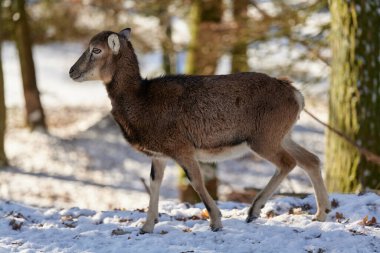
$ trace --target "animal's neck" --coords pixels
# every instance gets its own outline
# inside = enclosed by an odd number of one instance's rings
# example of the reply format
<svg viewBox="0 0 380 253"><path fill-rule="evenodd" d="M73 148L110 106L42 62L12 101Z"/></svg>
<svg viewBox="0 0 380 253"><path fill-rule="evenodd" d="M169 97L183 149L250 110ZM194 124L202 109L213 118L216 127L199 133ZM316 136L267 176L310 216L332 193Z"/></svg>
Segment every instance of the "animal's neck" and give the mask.
<svg viewBox="0 0 380 253"><path fill-rule="evenodd" d="M142 80L139 72L139 68L137 58L130 46L132 52L121 54L119 59L115 62L116 64L115 68L116 70L110 82L106 84L107 91L112 105L112 113L116 121L121 128L125 138L131 143L139 142L139 132L136 130L139 124L137 115L138 115L141 107L138 95Z"/></svg>
<svg viewBox="0 0 380 253"><path fill-rule="evenodd" d="M136 96L140 87L142 80L139 69L137 58L133 50L130 45L131 52L122 54L116 63L115 72L111 81L106 84L108 95L111 100L112 106L114 110L120 110L121 108L125 108L132 103L136 103Z"/></svg>

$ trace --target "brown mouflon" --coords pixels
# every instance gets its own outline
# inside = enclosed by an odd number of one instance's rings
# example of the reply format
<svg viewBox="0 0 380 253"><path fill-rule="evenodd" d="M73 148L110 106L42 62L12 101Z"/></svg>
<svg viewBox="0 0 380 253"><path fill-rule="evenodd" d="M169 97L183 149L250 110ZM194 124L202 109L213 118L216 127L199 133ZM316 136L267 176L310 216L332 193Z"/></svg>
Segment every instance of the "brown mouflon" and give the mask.
<svg viewBox="0 0 380 253"><path fill-rule="evenodd" d="M282 181L297 164L304 169L310 178L315 191L318 208L314 220L324 221L330 208L327 192L322 178L319 158L290 139L290 132L304 106L303 95L292 86L289 80L270 77L261 73L242 73L227 75L199 76L183 75L170 75L152 79L142 79L136 55L129 39L131 30L127 28L118 33L107 31L101 32L92 38L87 49L70 70L70 77L76 81L103 80L112 104L112 114L119 125L127 141L136 149L152 157L149 209L146 222L140 232L152 232L158 217L158 207L159 191L167 159L170 158L177 162L185 171L191 184L202 200L210 215L210 227L215 232L222 228L221 215L217 206L205 188L198 161L215 162L239 157L252 151L274 164L278 169L268 184L255 198L249 210L246 221L250 222L259 216L261 209Z"/></svg>

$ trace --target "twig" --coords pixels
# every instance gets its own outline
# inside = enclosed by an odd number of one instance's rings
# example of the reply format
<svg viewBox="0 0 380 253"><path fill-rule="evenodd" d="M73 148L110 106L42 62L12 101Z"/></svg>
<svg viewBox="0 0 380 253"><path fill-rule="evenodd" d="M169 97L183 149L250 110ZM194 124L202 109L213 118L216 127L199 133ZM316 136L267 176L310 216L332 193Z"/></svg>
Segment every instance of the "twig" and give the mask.
<svg viewBox="0 0 380 253"><path fill-rule="evenodd" d="M378 165L380 165L380 156L374 153L363 147L350 138L345 134L341 131L325 123L318 118L313 114L306 109L304 108L305 113L306 113L315 120L319 123L323 125L325 127L329 129L329 130L337 135L356 148L360 154L362 154L367 160Z"/></svg>
<svg viewBox="0 0 380 253"><path fill-rule="evenodd" d="M145 179L142 177L140 177L140 180L144 186L145 189L149 196L150 194L151 196L150 189L146 183Z"/></svg>
<svg viewBox="0 0 380 253"><path fill-rule="evenodd" d="M266 19L271 17L270 15L257 4L255 0L251 0L250 2L257 10L262 16L263 14L264 19L265 17Z"/></svg>
<svg viewBox="0 0 380 253"><path fill-rule="evenodd" d="M311 194L309 193L303 193L287 192L281 192L283 193L278 192L273 195L286 196L295 197L304 198L306 197ZM245 192L246 191L250 191L259 192L262 190L257 188L251 187L244 187Z"/></svg>

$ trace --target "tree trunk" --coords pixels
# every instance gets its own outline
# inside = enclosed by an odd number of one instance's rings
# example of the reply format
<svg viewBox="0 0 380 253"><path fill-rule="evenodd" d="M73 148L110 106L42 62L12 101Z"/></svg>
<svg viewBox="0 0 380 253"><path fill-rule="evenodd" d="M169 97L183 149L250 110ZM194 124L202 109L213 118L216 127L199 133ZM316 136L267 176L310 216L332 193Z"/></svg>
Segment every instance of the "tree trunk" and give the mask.
<svg viewBox="0 0 380 253"><path fill-rule="evenodd" d="M3 35L1 31L0 32L0 167L7 165L7 158L6 156L4 144L5 140L6 120L6 114L5 97L4 82L2 64L2 47ZM2 10L0 9L0 27L3 27L2 20ZM0 8L1 8L2 4L2 0L0 0Z"/></svg>
<svg viewBox="0 0 380 253"><path fill-rule="evenodd" d="M190 13L190 25L191 39L188 50L186 62L186 73L189 74L208 75L215 74L218 60L220 58L222 51L222 47L218 41L220 38L220 34L218 33L218 29L222 20L223 8L223 0L193 0L192 3ZM200 163L202 170L206 187L210 194L214 199L218 199L218 193L217 164L210 164ZM200 200L197 194L192 188L186 179L185 174L181 171L181 178L179 188L181 201L185 201L191 203L198 203Z"/></svg>
<svg viewBox="0 0 380 253"><path fill-rule="evenodd" d="M26 112L26 124L33 130L38 128L46 130L45 118L43 109L40 100L39 93L36 82L35 70L32 52L32 41L31 41L27 17L25 9L25 4L24 0L15 0L12 5L14 26L15 30L15 39L19 55L23 84Z"/></svg>
<svg viewBox="0 0 380 253"><path fill-rule="evenodd" d="M186 61L185 72L188 74L193 74L198 72L198 69L196 67L196 52L199 51L199 47L198 38L200 22L200 8L201 8L200 4L201 0L193 0L192 2L189 16L190 20L190 32L191 36L190 41L187 52Z"/></svg>
<svg viewBox="0 0 380 253"><path fill-rule="evenodd" d="M249 0L242 0L238 1L233 1L233 11L234 19L236 23L237 27L236 38L237 38L232 47L231 53L232 57L231 72L233 73L244 72L249 71L248 62L247 52L249 40L248 29L247 25L248 23L248 15L247 15Z"/></svg>
<svg viewBox="0 0 380 253"><path fill-rule="evenodd" d="M190 25L191 39L188 50L186 62L186 74L193 74L210 75L215 74L218 61L222 53L223 43L220 43L221 37L224 34L220 34L223 9L223 0L193 0L192 3L190 13Z"/></svg>
<svg viewBox="0 0 380 253"><path fill-rule="evenodd" d="M162 55L163 68L165 72L165 74L172 74L176 73L175 64L175 55L173 43L171 39L172 34L171 19L170 15L169 15L167 10L164 10L160 15L159 17L160 21L160 25L164 31L164 35L161 41Z"/></svg>
<svg viewBox="0 0 380 253"><path fill-rule="evenodd" d="M329 124L343 132L358 143L374 153L380 154L380 122L379 118L380 112L380 33L375 31L380 24L380 16L377 12L380 8L380 1L358 1L335 0L329 2L332 19L331 26L331 41L333 57L332 61L331 82L329 104ZM330 191L345 192L361 191L368 188L380 189L380 166L369 162L353 147L333 133L328 131L326 153L327 184Z"/></svg>

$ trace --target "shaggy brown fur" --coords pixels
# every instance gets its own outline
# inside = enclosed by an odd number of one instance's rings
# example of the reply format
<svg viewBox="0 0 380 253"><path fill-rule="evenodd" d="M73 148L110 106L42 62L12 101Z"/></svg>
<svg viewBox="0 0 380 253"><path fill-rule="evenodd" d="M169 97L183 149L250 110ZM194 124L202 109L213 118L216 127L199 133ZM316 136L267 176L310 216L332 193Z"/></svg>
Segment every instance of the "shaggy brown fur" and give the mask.
<svg viewBox="0 0 380 253"><path fill-rule="evenodd" d="M327 195L320 173L318 158L295 143L288 136L289 132L297 119L304 104L301 93L294 88L289 80L273 78L261 73L242 73L229 75L205 76L172 75L151 79L141 79L138 62L131 43L128 39L130 30L126 29L119 33L103 32L97 35L91 40L89 48L72 68L70 74L74 80L100 79L104 81L112 106L112 114L119 125L126 139L132 146L148 155L153 157L151 176L151 197L147 222L142 229L143 232L152 232L157 214L158 193L165 165L164 158L172 158L184 168L194 188L199 194L210 214L212 230L216 231L222 228L218 208L205 189L197 160L217 161L243 155L248 151L253 151L277 166L278 170L266 188L255 199L249 212L247 222L251 221L259 215L261 208L284 178L295 166L297 162L306 169L313 182L318 199L318 211L315 219L325 220L325 209L329 209ZM100 55L94 55L94 48L103 50Z"/></svg>

